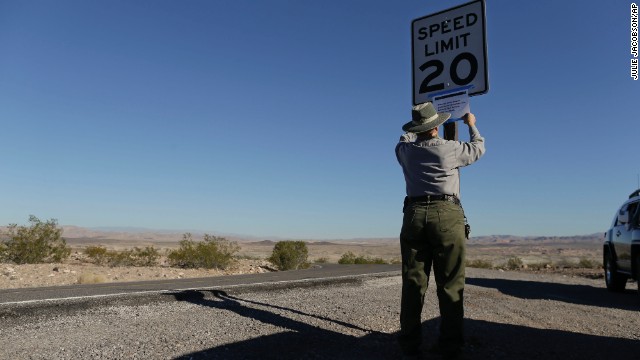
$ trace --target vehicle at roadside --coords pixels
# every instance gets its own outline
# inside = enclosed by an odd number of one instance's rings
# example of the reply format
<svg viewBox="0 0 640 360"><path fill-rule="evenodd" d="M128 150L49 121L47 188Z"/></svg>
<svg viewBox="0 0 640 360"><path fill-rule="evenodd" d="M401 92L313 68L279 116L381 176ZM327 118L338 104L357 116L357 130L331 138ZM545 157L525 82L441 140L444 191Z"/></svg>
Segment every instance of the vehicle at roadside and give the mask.
<svg viewBox="0 0 640 360"><path fill-rule="evenodd" d="M640 295L640 188L632 193L626 201L618 209L609 229L604 235L603 252L603 262L605 274L605 279L607 290L614 292L620 292L624 290L629 279L637 280L638 286L638 291Z"/></svg>

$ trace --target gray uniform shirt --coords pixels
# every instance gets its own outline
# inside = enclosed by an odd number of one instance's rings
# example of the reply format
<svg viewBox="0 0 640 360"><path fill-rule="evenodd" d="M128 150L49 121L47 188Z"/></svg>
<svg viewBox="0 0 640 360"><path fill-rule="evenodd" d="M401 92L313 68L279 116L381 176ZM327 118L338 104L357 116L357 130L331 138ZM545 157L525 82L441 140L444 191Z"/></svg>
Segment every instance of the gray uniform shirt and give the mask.
<svg viewBox="0 0 640 360"><path fill-rule="evenodd" d="M459 168L469 165L478 160L485 152L484 140L476 127L469 127L470 138L469 142L446 140L438 137L422 141L416 143L416 135L411 133L404 134L395 149L397 158L403 170L406 183L406 190L407 196L412 197L431 195L454 195L460 198L459 190L460 186Z"/></svg>

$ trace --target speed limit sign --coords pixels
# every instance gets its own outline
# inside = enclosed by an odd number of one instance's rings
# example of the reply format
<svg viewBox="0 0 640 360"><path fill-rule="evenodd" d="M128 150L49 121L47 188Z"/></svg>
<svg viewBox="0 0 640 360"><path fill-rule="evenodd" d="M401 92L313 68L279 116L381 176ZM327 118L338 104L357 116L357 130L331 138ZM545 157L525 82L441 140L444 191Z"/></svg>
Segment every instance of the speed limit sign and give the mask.
<svg viewBox="0 0 640 360"><path fill-rule="evenodd" d="M477 0L417 19L412 21L412 60L413 82L413 103L417 104L430 101L430 94L458 87L470 87L469 95L477 95L486 93L489 87L488 82L486 32L485 0Z"/></svg>

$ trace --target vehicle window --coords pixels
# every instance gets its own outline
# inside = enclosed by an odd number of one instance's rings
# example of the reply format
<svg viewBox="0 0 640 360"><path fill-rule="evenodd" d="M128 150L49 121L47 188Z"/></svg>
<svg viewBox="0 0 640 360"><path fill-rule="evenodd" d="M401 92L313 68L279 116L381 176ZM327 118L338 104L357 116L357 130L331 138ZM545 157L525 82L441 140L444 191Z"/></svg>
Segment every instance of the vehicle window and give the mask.
<svg viewBox="0 0 640 360"><path fill-rule="evenodd" d="M628 218L630 223L634 224L638 224L638 216L640 211L639 206L639 202L635 202L626 205L622 207L619 211L620 216L626 213L630 214L629 215ZM616 226L621 225L627 224L627 222L621 222L619 216L616 220Z"/></svg>
<svg viewBox="0 0 640 360"><path fill-rule="evenodd" d="M628 209L630 216L630 221L632 225L636 226L639 224L640 210L640 205L639 207L640 202L637 202L630 204Z"/></svg>
<svg viewBox="0 0 640 360"><path fill-rule="evenodd" d="M630 204L627 204L620 208L618 215L623 215L628 212ZM620 216L617 216L616 223L615 225L617 226L626 224L626 222L621 222L620 220Z"/></svg>

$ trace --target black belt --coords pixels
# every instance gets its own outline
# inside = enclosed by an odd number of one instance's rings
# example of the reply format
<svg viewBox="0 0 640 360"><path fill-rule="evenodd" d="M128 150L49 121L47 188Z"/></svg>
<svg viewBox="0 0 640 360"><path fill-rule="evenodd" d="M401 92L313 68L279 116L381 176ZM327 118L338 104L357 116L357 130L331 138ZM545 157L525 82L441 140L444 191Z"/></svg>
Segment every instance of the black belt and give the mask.
<svg viewBox="0 0 640 360"><path fill-rule="evenodd" d="M407 197L406 200L410 203L421 202L442 201L449 201L453 203L461 206L461 202L460 201L456 196L450 195L424 195L426 196L411 197Z"/></svg>

